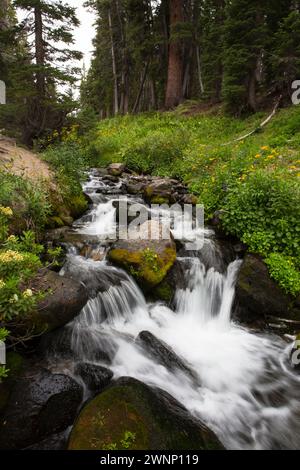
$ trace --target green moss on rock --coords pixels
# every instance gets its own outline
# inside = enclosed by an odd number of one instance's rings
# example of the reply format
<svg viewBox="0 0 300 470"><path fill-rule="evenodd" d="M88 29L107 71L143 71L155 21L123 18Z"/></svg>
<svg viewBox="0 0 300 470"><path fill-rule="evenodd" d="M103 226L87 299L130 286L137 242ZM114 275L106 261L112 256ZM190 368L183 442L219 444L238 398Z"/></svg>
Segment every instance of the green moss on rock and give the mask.
<svg viewBox="0 0 300 470"><path fill-rule="evenodd" d="M154 196L150 198L151 205L152 204L159 204L157 205L169 204L170 202L170 198L166 196Z"/></svg>
<svg viewBox="0 0 300 470"><path fill-rule="evenodd" d="M84 407L74 427L70 437L69 450L182 450L221 449L222 446L215 435L199 422L194 420L187 410L165 392L158 389L152 389L146 385L134 379L120 379L117 383L98 396Z"/></svg>
<svg viewBox="0 0 300 470"><path fill-rule="evenodd" d="M134 244L122 245L120 241L117 247L113 248L109 253L109 257L110 261L123 268L132 275L133 275L139 284L147 289L157 286L161 283L176 260L176 248L175 243L171 242L168 246L165 246L161 249L156 249L155 242L149 242L151 247L146 247L141 242L141 246ZM153 262L147 256L148 252L153 252Z"/></svg>
<svg viewBox="0 0 300 470"><path fill-rule="evenodd" d="M155 299L161 300L165 302L170 303L174 295L174 290L167 280L165 279L156 287L153 293Z"/></svg>

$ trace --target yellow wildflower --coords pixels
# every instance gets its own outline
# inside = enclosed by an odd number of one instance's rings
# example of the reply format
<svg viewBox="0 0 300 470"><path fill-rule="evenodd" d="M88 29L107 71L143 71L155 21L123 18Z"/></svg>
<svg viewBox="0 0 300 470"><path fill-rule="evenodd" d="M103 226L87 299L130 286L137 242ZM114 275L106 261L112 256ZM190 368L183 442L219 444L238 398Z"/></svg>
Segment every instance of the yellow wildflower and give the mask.
<svg viewBox="0 0 300 470"><path fill-rule="evenodd" d="M255 155L256 160L257 159L261 158L261 154L256 154L258 155Z"/></svg>
<svg viewBox="0 0 300 470"><path fill-rule="evenodd" d="M269 146L264 146L260 148L262 149L260 150L267 151L269 150Z"/></svg>
<svg viewBox="0 0 300 470"><path fill-rule="evenodd" d="M19 300L19 298L17 294L14 294L14 295L9 301L10 304L13 304L18 302Z"/></svg>
<svg viewBox="0 0 300 470"><path fill-rule="evenodd" d="M30 289L28 289L23 292L23 297L28 298L32 297L33 295L33 291Z"/></svg>
<svg viewBox="0 0 300 470"><path fill-rule="evenodd" d="M300 174L299 172L296 176L299 178L300 178Z"/></svg>
<svg viewBox="0 0 300 470"><path fill-rule="evenodd" d="M24 256L21 254L17 252L12 250L9 250L5 252L0 254L0 263L7 263L16 262L20 262L24 260Z"/></svg>
<svg viewBox="0 0 300 470"><path fill-rule="evenodd" d="M268 154L267 159L271 160L275 158L275 156L273 155L269 155Z"/></svg>
<svg viewBox="0 0 300 470"><path fill-rule="evenodd" d="M8 237L7 241L13 243L17 243L18 241L17 237L14 235L12 235Z"/></svg>
<svg viewBox="0 0 300 470"><path fill-rule="evenodd" d="M13 214L13 212L11 208L9 207L0 206L0 214L1 214L7 217L11 217Z"/></svg>
<svg viewBox="0 0 300 470"><path fill-rule="evenodd" d="M298 170L298 168L297 167L293 165L294 166L290 166L289 169L295 171L293 170Z"/></svg>

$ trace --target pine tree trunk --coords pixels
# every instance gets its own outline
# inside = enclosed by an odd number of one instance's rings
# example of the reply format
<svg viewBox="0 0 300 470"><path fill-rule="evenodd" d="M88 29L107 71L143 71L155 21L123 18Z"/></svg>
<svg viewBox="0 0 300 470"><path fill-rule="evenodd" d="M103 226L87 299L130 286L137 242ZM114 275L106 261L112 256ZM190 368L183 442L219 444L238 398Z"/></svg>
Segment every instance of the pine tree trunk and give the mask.
<svg viewBox="0 0 300 470"><path fill-rule="evenodd" d="M135 113L137 112L139 108L142 95L143 92L146 79L149 66L149 61L145 66L141 78L140 85L137 97L132 112Z"/></svg>
<svg viewBox="0 0 300 470"><path fill-rule="evenodd" d="M116 116L119 112L119 106L118 85L118 80L117 73L116 60L115 49L113 33L112 22L111 10L109 8L108 13L108 21L110 34L111 44L112 67L113 71L114 91L114 113Z"/></svg>
<svg viewBox="0 0 300 470"><path fill-rule="evenodd" d="M45 99L46 89L45 76L44 72L45 60L45 52L43 36L43 25L42 14L41 9L39 5L37 5L34 10L35 32L35 54L36 64L38 68L36 75L36 81L37 91L40 98Z"/></svg>
<svg viewBox="0 0 300 470"><path fill-rule="evenodd" d="M168 109L172 108L180 104L182 100L183 63L182 50L181 42L176 33L176 27L184 21L182 1L180 0L170 0L169 4L170 6L170 39L169 52L168 75L165 102L165 107Z"/></svg>
<svg viewBox="0 0 300 470"><path fill-rule="evenodd" d="M117 14L120 28L121 44L122 69L121 78L121 89L120 106L120 110L121 114L128 114L128 100L129 102L128 93L128 62L126 50L126 40L124 28L123 21L121 14L120 5L119 0L115 0Z"/></svg>
<svg viewBox="0 0 300 470"><path fill-rule="evenodd" d="M198 78L201 95L205 92L204 87L202 76L202 69L201 64L200 49L198 45L196 48L197 66Z"/></svg>

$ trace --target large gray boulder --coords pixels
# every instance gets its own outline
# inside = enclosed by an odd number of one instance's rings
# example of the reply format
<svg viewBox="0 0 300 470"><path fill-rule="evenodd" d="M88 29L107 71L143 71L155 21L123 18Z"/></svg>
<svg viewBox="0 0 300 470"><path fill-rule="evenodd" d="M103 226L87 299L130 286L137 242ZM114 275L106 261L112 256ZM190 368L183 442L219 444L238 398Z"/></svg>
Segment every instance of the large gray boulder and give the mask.
<svg viewBox="0 0 300 470"><path fill-rule="evenodd" d="M259 320L265 321L270 317L274 317L295 320L300 320L300 304L297 300L283 291L270 276L266 264L257 256L248 253L245 258L237 279L236 294L236 307L235 311L236 318L243 322L250 323Z"/></svg>
<svg viewBox="0 0 300 470"><path fill-rule="evenodd" d="M83 284L66 276L61 276L56 272L48 270L42 270L32 281L30 287L36 291L43 291L47 293L44 299L40 302L36 311L29 316L28 321L34 328L37 331L43 332L50 331L65 325L74 319L81 311L88 301L88 294L87 290Z"/></svg>
<svg viewBox="0 0 300 470"><path fill-rule="evenodd" d="M17 380L0 422L0 449L22 449L43 440L49 436L60 432L64 430L73 423L82 400L83 394L81 386L69 376L58 374L53 374L47 370L35 366L27 368Z"/></svg>

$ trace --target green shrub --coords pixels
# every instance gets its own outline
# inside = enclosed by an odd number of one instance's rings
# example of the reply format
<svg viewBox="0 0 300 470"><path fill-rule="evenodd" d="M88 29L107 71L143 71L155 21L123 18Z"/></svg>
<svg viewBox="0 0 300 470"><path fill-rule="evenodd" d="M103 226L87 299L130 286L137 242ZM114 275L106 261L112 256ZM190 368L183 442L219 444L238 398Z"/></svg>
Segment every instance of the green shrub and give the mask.
<svg viewBox="0 0 300 470"><path fill-rule="evenodd" d="M27 230L31 229L37 232L41 232L47 221L50 211L49 194L47 185L31 181L4 171L0 171L0 205L12 207L15 213L15 231L27 229Z"/></svg>
<svg viewBox="0 0 300 470"><path fill-rule="evenodd" d="M19 321L34 310L38 302L43 296L43 292L34 292L28 288L28 281L35 275L42 264L38 255L42 252L43 248L41 245L35 243L35 235L31 232L25 232L22 236L18 237L13 235L4 240L0 240L0 325L6 326ZM3 233L7 230L9 220L13 215L13 211L9 208L4 208L0 205L1 221L4 228Z"/></svg>
<svg viewBox="0 0 300 470"><path fill-rule="evenodd" d="M299 269L297 269L294 262L292 258L288 258L281 254L277 253L272 253L265 261L268 266L271 277L288 293L293 294L296 298L300 293L300 274Z"/></svg>
<svg viewBox="0 0 300 470"><path fill-rule="evenodd" d="M250 250L265 255L273 251L283 253L288 256L293 256L299 251L300 245L300 189L299 184L291 179L286 179L279 173L273 172L257 171L249 176L246 181L233 187L227 196L224 208L225 212L222 221L228 232L235 235L249 245Z"/></svg>

